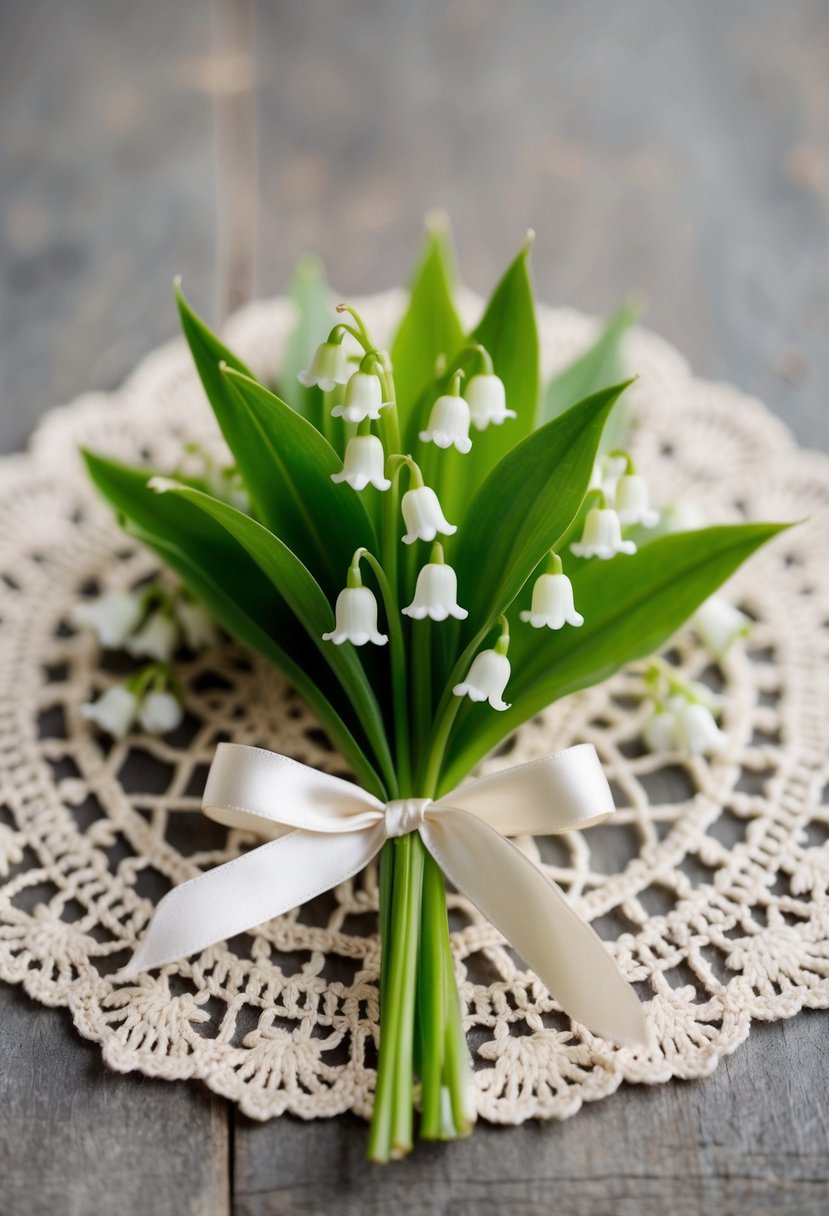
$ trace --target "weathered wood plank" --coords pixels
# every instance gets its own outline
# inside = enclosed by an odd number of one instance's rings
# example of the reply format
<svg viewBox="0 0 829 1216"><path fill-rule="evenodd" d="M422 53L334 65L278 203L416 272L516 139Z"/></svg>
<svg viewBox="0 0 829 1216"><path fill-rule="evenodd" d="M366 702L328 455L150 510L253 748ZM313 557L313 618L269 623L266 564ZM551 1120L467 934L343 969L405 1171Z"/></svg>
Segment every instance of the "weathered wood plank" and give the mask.
<svg viewBox="0 0 829 1216"><path fill-rule="evenodd" d="M550 1212L568 1216L774 1216L824 1216L829 1207L829 1142L826 1101L829 1073L825 1015L805 1013L793 1021L755 1028L751 1040L704 1081L626 1088L562 1123L528 1123L514 1129L479 1125L470 1140L446 1146L421 1145L412 1157L388 1167L368 1167L364 1161L365 1129L349 1118L308 1125L286 1118L261 1127L239 1119L236 1133L235 1216L313 1216L337 1211L338 1216L500 1216L505 1213L527 1216Z"/></svg>
<svg viewBox="0 0 829 1216"><path fill-rule="evenodd" d="M373 290L406 280L426 210L444 206L454 221L463 271L471 287L488 290L531 226L537 233L533 262L540 299L605 312L634 288L647 300L647 323L682 349L700 375L731 381L758 395L786 418L804 443L829 445L825 387L829 358L829 260L826 256L829 203L829 106L826 98L829 16L821 0L662 3L658 0L580 4L525 0L516 8L496 0L332 5L323 0L287 0L262 12L258 34L263 238L257 265L261 290L281 291L294 258L309 249L322 255L341 291Z"/></svg>
<svg viewBox="0 0 829 1216"><path fill-rule="evenodd" d="M142 355L176 331L170 281L177 268L207 310L216 276L213 114L203 63L210 47L209 10L198 0L124 7L88 0L65 6L36 1L0 8L0 110L2 125L0 280L0 451L20 447L41 412L88 389L107 388L121 381ZM5 1216L178 1216L181 1212L223 1216L230 1208L227 1105L197 1086L171 1085L108 1071L97 1047L80 1040L66 1012L38 1007L15 988L0 988L0 1211Z"/></svg>
<svg viewBox="0 0 829 1216"><path fill-rule="evenodd" d="M65 1011L48 1009L31 1001L16 987L0 987L0 1212L7 1216L181 1216L226 1216L230 1211L227 1105L198 1086L155 1081L135 1075L122 1076L105 1067L97 1047L80 1039Z"/></svg>
<svg viewBox="0 0 829 1216"><path fill-rule="evenodd" d="M144 354L177 332L171 279L180 272L190 295L208 315L216 313L217 257L212 82L208 69L211 40L210 7L201 0L114 5L102 0L77 0L70 5L30 0L24 4L4 3L0 9L0 110L2 129L0 276L0 451L22 447L41 412L87 391L112 388L122 381Z"/></svg>

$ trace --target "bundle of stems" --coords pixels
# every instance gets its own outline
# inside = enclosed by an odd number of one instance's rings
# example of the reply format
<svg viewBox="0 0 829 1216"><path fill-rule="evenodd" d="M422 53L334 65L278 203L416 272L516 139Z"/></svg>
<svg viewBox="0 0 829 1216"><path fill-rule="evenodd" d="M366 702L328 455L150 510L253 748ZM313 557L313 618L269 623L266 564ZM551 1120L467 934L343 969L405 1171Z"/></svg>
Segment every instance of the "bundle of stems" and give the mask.
<svg viewBox="0 0 829 1216"><path fill-rule="evenodd" d="M88 471L127 531L151 547L228 631L286 673L365 788L385 801L434 799L460 784L480 760L555 699L606 678L624 664L654 652L745 558L776 530L760 523L665 535L622 437L620 343L633 315L627 307L611 318L587 352L542 387L527 242L496 287L475 329L466 333L454 305L454 266L445 230L431 230L402 320L388 350L378 343L357 308L342 303L333 314L318 274L305 268L294 290L299 318L276 385L263 384L196 316L177 287L181 322L201 380L234 461L230 474L214 480L128 467L87 452ZM415 832L386 841L380 863L381 1010L376 1094L368 1156L384 1162L411 1151L417 1113L426 1140L467 1135L475 1121L475 1095L451 948L444 877Z"/></svg>

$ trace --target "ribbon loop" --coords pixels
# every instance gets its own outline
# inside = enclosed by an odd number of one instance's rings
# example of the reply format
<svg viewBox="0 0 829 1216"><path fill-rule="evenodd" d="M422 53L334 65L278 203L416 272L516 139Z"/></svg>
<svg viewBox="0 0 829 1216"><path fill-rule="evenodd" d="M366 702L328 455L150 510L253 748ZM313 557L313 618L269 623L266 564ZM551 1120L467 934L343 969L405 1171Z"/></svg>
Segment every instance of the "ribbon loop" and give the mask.
<svg viewBox="0 0 829 1216"><path fill-rule="evenodd" d="M432 800L427 798L409 798L400 800L393 800L386 805L384 817L385 829L387 838L400 837L419 830L425 822L425 811L432 804Z"/></svg>
<svg viewBox="0 0 829 1216"><path fill-rule="evenodd" d="M415 832L449 879L520 952L562 1007L597 1033L628 1045L648 1045L648 1034L641 1006L592 927L571 907L562 891L505 837L525 833L546 834L588 827L607 818L613 811L612 794L594 749L586 744L472 782L434 802L427 798L405 798L383 803L354 784L261 749L221 743L212 764L203 799L203 813L218 822L271 838L268 843L173 889L160 902L139 948L117 978L127 979L182 958L281 915L357 874L380 852L386 840Z"/></svg>

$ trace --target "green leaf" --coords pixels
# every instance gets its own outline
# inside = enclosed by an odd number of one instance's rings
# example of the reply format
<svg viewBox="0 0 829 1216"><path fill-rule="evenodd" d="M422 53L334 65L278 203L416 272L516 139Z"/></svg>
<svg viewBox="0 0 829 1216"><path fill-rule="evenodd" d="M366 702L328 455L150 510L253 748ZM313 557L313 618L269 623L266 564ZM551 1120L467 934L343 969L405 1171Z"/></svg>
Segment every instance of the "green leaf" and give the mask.
<svg viewBox="0 0 829 1216"><path fill-rule="evenodd" d="M225 440L232 453L256 513L273 529L278 517L271 470L268 465L259 429L249 412L239 408L238 401L221 369L227 367L252 379L253 375L237 357L225 347L190 307L177 284L176 295L183 331L207 396Z"/></svg>
<svg viewBox="0 0 829 1216"><path fill-rule="evenodd" d="M585 619L583 627L558 631L536 630L518 621L517 604L510 614L513 622L510 658L513 673L505 695L513 701L510 709L499 714L476 706L461 719L450 744L441 786L447 789L457 784L476 763L521 724L563 696L606 679L629 662L647 656L660 648L693 613L755 550L786 527L775 523L715 527L663 537L633 555L589 563L573 578L575 603Z"/></svg>
<svg viewBox="0 0 829 1216"><path fill-rule="evenodd" d="M308 422L258 382L229 368L223 374L237 414L258 435L257 482L265 523L304 562L330 598L343 586L347 567L355 550L362 545L377 554L377 543L373 524L360 497L349 485L332 483L331 475L342 468L342 461L321 434Z"/></svg>
<svg viewBox="0 0 829 1216"><path fill-rule="evenodd" d="M277 644L209 574L191 562L172 545L142 530L125 518L125 530L151 549L177 573L185 585L210 611L229 634L261 655L284 674L315 715L333 744L348 764L362 785L381 798L387 798L390 792L349 727L309 676L306 667Z"/></svg>
<svg viewBox="0 0 829 1216"><path fill-rule="evenodd" d="M538 424L543 425L586 396L621 380L624 374L620 349L622 338L637 318L639 312L632 303L627 303L609 318L595 342L581 355L556 374L547 385L540 404Z"/></svg>
<svg viewBox="0 0 829 1216"><path fill-rule="evenodd" d="M504 381L507 406L516 412L517 418L472 434L472 451L462 455L451 449L436 456L433 447L425 463L427 478L436 488L448 519L457 524L463 518L472 493L507 451L531 433L535 423L540 387L539 348L533 293L529 270L530 238L509 267L493 292L480 322L466 343L483 345L491 356L495 373ZM433 399L424 399L419 406L418 430L425 422ZM466 357L457 362L469 376L472 370L472 357Z"/></svg>
<svg viewBox="0 0 829 1216"><path fill-rule="evenodd" d="M330 673L283 598L250 557L224 528L190 503L149 490L146 484L154 474L151 470L133 469L89 452L83 454L92 481L105 499L116 509L126 530L153 549L179 576L229 633L254 649L283 671L319 718L331 738L360 779L381 796L386 788L365 753L364 744L355 737L350 703L346 697L328 698L320 690L331 683ZM276 641L276 637L290 643L290 652Z"/></svg>
<svg viewBox="0 0 829 1216"><path fill-rule="evenodd" d="M453 272L448 235L445 228L434 224L427 232L425 249L413 283L408 306L393 341L391 349L401 433L405 434L409 417L420 396L435 378L436 362L441 354L450 360L463 344L464 333L452 299Z"/></svg>
<svg viewBox="0 0 829 1216"><path fill-rule="evenodd" d="M281 363L277 395L321 430L323 402L322 392L317 388L305 388L298 381L298 374L308 368L318 344L325 340L336 320L322 264L316 257L306 256L296 263L289 296L296 312L296 323L289 337Z"/></svg>
<svg viewBox="0 0 829 1216"><path fill-rule="evenodd" d="M470 612L464 637L486 631L513 600L531 573L567 529L584 499L605 420L627 384L620 384L596 393L528 437L505 456L479 488L460 527L453 548L459 583L459 602Z"/></svg>
<svg viewBox="0 0 829 1216"><path fill-rule="evenodd" d="M395 779L393 763L379 706L357 654L352 646L337 646L322 640L323 633L330 631L334 624L334 614L331 606L318 584L303 564L279 538L241 511L209 495L186 486L171 483L165 491L191 503L218 523L239 543L281 595L340 684L359 718L387 781L392 785Z"/></svg>

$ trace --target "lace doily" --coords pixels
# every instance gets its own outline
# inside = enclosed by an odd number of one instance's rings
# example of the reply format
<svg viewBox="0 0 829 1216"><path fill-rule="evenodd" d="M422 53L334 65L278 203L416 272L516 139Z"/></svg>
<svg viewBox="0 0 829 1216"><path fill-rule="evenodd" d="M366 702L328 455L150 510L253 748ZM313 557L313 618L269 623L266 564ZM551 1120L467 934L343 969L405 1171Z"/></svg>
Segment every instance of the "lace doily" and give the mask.
<svg viewBox="0 0 829 1216"><path fill-rule="evenodd" d="M371 1110L377 1031L376 875L371 871L313 903L186 962L126 985L111 981L165 891L249 843L200 816L200 792L216 743L222 738L274 748L334 772L343 767L303 704L267 665L233 645L180 664L188 714L177 735L109 742L91 732L78 707L122 674L121 662L69 627L68 612L79 596L134 583L156 570L153 558L124 538L88 484L75 451L82 443L124 459L173 468L182 437L217 441L185 347L177 342L152 355L117 394L87 396L47 417L26 454L0 464L0 975L45 1004L69 1007L81 1034L99 1043L109 1066L169 1078L199 1078L257 1119L289 1111L306 1118ZM729 387L693 380L681 356L650 333L629 336L626 360L641 376L630 395L637 424L635 448L659 501L688 496L713 519L809 519L760 552L731 583L730 595L756 621L747 649L733 651L721 673L686 633L675 644L686 672L725 685L728 752L710 762L647 754L641 743L641 678L635 669L553 707L522 731L490 767L515 763L583 739L597 745L621 808L612 824L554 840L524 841L604 937L649 1010L658 1045L649 1055L618 1048L571 1024L498 936L462 898L452 899L453 945L474 1059L479 1113L506 1123L568 1115L627 1081L650 1082L707 1074L748 1035L751 1018L772 1020L829 1003L829 740L826 672L829 643L829 565L826 536L829 459L797 449L786 429L759 404ZM279 301L250 307L231 324L228 339L260 374L275 373L291 319L289 307ZM594 330L592 321L571 311L540 309L546 375L584 347ZM365 316L383 332L402 300L394 292L364 303Z"/></svg>

